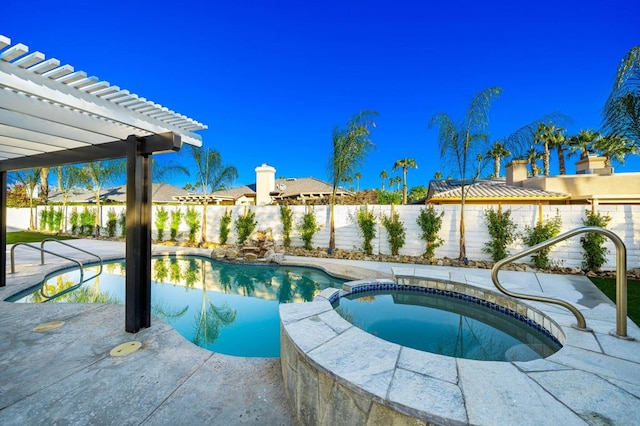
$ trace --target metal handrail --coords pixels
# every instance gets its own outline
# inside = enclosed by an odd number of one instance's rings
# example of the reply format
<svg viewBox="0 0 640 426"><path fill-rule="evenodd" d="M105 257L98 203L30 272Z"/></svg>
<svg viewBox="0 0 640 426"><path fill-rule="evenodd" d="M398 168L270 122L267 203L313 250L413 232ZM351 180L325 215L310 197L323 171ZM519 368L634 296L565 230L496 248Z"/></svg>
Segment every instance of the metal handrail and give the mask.
<svg viewBox="0 0 640 426"><path fill-rule="evenodd" d="M499 261L492 267L491 276L494 285L503 293L512 297L560 305L568 309L573 313L577 320L576 328L581 330L588 331L583 314L574 306L562 300L547 297L515 293L503 288L498 279L498 273L503 266L509 263L579 234L592 232L604 235L613 241L616 248L616 330L610 333L618 338L630 339L627 335L627 282L626 271L627 267L626 248L623 242L618 235L611 231L600 227L590 226L577 228L559 235Z"/></svg>
<svg viewBox="0 0 640 426"><path fill-rule="evenodd" d="M10 253L11 267L11 274L15 273L15 256L14 252L16 247L23 246L31 248L40 251L41 253L45 252L51 255L73 262L77 263L80 269L80 281L83 282L83 266L81 262L77 260L67 256L62 255L28 243L23 242L19 242L14 244L11 249Z"/></svg>
<svg viewBox="0 0 640 426"><path fill-rule="evenodd" d="M98 255L59 240L54 238L46 238L41 242L40 247L27 243L22 242L14 244L11 249L11 273L15 273L15 256L14 252L16 247L21 245L40 251L41 255L41 264L45 265L45 253L76 263L78 265L80 273L80 279L78 283L52 296L48 296L43 293L43 289L40 290L40 293L47 301L58 297L76 289L87 281L96 277L102 273L103 267L103 259ZM53 241L89 255L96 257L99 261L99 269L97 273L85 280L84 277L84 268L82 263L76 259L66 256L44 249L44 244L49 241Z"/></svg>
<svg viewBox="0 0 640 426"><path fill-rule="evenodd" d="M40 246L41 248L41 263L43 266L45 262L44 257L44 246L45 242L53 241L57 243L71 248L97 258L99 261L99 269L95 276L86 279L88 280L96 277L102 273L103 265L103 258L96 254L80 248L64 242L59 240L55 238L47 238L42 241Z"/></svg>

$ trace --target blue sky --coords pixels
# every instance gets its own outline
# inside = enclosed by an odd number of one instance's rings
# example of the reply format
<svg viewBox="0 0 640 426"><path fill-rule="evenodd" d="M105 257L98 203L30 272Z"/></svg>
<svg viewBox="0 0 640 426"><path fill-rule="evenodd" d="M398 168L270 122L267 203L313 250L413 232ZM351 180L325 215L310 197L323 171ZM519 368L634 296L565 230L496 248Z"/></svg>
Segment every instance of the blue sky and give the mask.
<svg viewBox="0 0 640 426"><path fill-rule="evenodd" d="M103 2L64 2L16 1L4 2L0 16L0 33L46 54L208 125L202 134L205 146L217 149L225 161L239 169L238 185L255 182L254 168L265 162L276 167L278 176L327 178L326 167L330 155L332 128L344 125L353 114L367 108L380 113L371 137L378 148L370 153L362 170L361 188L380 188L380 171L390 171L396 159L415 158L419 168L408 173L409 186L426 185L437 169L448 175L450 169L438 157L437 130L428 128L429 119L440 111L462 118L473 95L486 87L500 86L504 91L490 109L490 141L501 139L546 114L559 112L571 117L567 134L577 133L580 129L600 127L602 109L621 57L640 41L640 1L474 1L226 1L115 1ZM615 171L640 171L640 156L634 155ZM157 158L187 163L189 158L164 155ZM574 160L569 160L568 173L574 173ZM552 155L552 172L557 171L557 160Z"/></svg>

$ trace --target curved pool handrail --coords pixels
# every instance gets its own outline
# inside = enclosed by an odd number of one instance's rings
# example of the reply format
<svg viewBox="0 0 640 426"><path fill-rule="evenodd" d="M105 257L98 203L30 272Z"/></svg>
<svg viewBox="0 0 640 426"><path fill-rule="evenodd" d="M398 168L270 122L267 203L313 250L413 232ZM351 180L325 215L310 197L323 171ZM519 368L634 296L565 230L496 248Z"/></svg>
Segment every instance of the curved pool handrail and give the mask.
<svg viewBox="0 0 640 426"><path fill-rule="evenodd" d="M627 262L625 245L618 235L607 229L594 226L586 226L572 230L540 243L518 253L496 262L491 271L491 277L494 284L502 293L512 297L559 305L565 307L573 313L577 321L575 328L586 331L590 330L586 327L586 321L582 313L573 305L562 300L548 297L516 293L506 289L499 283L498 274L503 266L516 260L579 234L592 232L601 234L612 240L616 248L616 331L611 333L615 336L627 339L627 285L626 268Z"/></svg>
<svg viewBox="0 0 640 426"><path fill-rule="evenodd" d="M80 281L83 282L83 266L81 262L77 260L67 256L47 250L41 247L36 246L29 243L23 242L19 242L14 244L11 248L10 254L11 268L11 273L15 273L15 256L14 252L16 247L21 246L28 247L41 252L41 260L44 252L46 253L78 264L80 271Z"/></svg>
<svg viewBox="0 0 640 426"><path fill-rule="evenodd" d="M64 242L58 239L54 238L46 238L40 243L41 251L41 264L44 265L44 246L45 242L52 241L65 246L95 257L99 260L99 269L97 273L92 277L86 279L88 280L96 277L102 273L103 265L103 258L96 254Z"/></svg>

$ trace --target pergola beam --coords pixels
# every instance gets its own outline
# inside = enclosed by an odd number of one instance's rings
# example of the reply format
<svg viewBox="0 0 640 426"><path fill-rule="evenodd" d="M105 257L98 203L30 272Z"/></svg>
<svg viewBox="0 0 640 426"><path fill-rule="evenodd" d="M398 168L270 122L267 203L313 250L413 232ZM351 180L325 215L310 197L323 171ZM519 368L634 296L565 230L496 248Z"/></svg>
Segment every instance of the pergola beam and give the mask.
<svg viewBox="0 0 640 426"><path fill-rule="evenodd" d="M6 235L7 227L6 229L7 215L7 175L5 171L0 171L0 188L4 188L0 192L0 287L4 287L6 284Z"/></svg>
<svg viewBox="0 0 640 426"><path fill-rule="evenodd" d="M147 154L144 140L131 136L127 142L127 187L126 196L127 204L126 227L126 260L125 319L125 331L135 333L150 326L151 310L151 205L152 201L151 184L151 156Z"/></svg>
<svg viewBox="0 0 640 426"><path fill-rule="evenodd" d="M71 164L120 158L127 156L127 150L128 140L120 140L118 141L83 147L63 150L29 156L17 157L12 159L8 159L0 162L0 171L10 171ZM143 140L144 150L146 154L166 152L179 150L181 146L181 139L179 135L170 132L140 138Z"/></svg>

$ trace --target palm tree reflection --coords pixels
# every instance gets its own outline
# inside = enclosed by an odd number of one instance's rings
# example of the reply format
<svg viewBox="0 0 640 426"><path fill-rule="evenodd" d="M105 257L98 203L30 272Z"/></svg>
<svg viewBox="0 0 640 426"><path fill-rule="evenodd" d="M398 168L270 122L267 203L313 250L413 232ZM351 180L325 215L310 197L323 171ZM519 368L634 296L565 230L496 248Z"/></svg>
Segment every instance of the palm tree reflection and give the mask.
<svg viewBox="0 0 640 426"><path fill-rule="evenodd" d="M203 296L201 309L195 320L195 334L193 339L193 343L200 346L205 347L214 343L219 336L221 328L229 325L235 321L237 315L237 311L230 308L226 301L220 306L216 306L211 302L207 302L207 298Z"/></svg>
<svg viewBox="0 0 640 426"><path fill-rule="evenodd" d="M172 304L162 299L154 299L152 302L152 314L166 321L173 319L178 319L185 315L188 311L190 305L186 305L182 308L173 306Z"/></svg>

